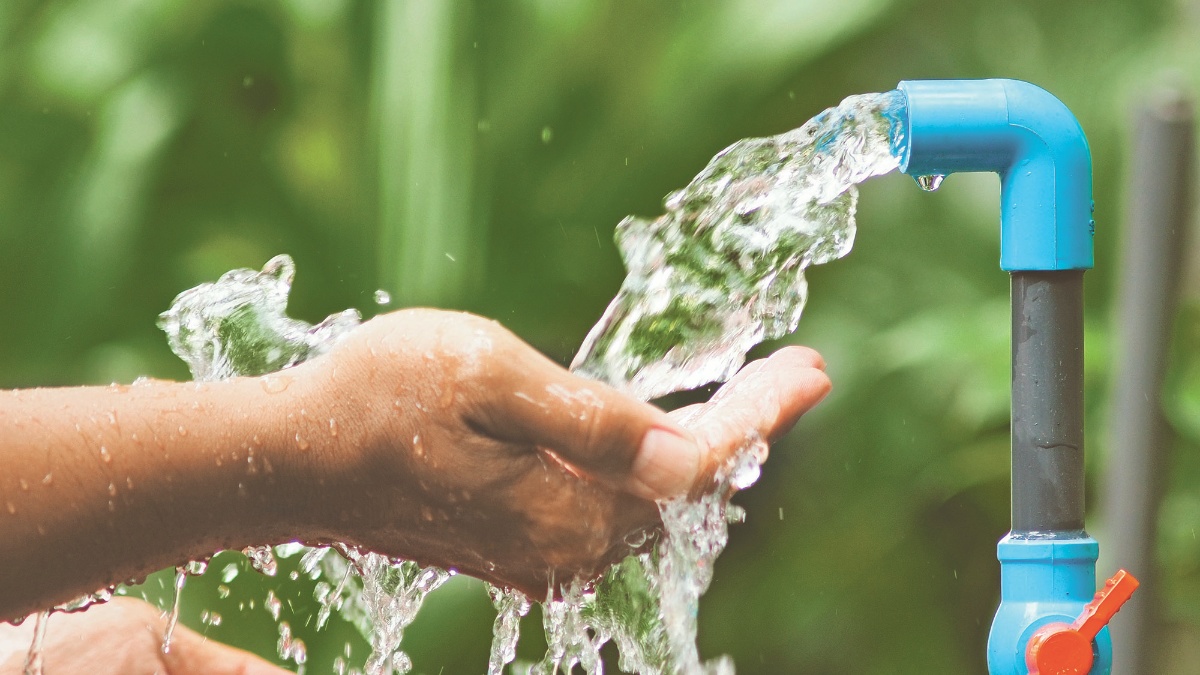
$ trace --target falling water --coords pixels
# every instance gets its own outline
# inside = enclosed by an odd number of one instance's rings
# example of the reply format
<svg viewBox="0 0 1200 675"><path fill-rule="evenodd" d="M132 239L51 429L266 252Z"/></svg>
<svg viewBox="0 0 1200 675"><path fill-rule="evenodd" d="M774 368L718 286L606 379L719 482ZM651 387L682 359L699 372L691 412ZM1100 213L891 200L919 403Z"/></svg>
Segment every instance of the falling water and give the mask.
<svg viewBox="0 0 1200 675"><path fill-rule="evenodd" d="M488 675L501 675L505 666L515 659L519 633L519 625L521 618L528 614L531 607L530 600L522 593L514 589L505 589L489 586L488 591L497 613L493 628L493 641L489 658Z"/></svg>
<svg viewBox="0 0 1200 675"><path fill-rule="evenodd" d="M630 217L619 223L616 236L628 274L619 292L585 340L571 367L577 373L599 379L644 400L727 379L741 366L749 349L763 340L780 337L796 329L807 297L806 268L845 256L853 245L858 182L898 169L898 148L902 147L904 95L894 92L852 96L794 130L774 137L742 140L720 152L689 185L665 198L666 214L652 220ZM628 559L589 590L570 589L561 607L552 605L558 631L547 630L549 652L538 673L570 672L570 663L579 662L589 674L602 672L598 660L587 654L576 658L571 651L613 639L620 647L622 669L638 673L733 674L733 661L726 656L703 664L695 643L699 599L711 582L713 565L728 541L728 524L744 519L744 511L728 502L728 495L755 483L768 450L764 441L752 433L717 477L716 489L698 500L674 499L658 503L665 530L652 552ZM929 177L921 187L936 190L941 177Z"/></svg>
<svg viewBox="0 0 1200 675"><path fill-rule="evenodd" d="M159 321L173 351L186 362L196 381L210 381L236 376L265 375L326 353L339 339L361 323L360 313L353 309L332 315L315 326L287 317L285 308L296 269L290 257L282 255L269 260L261 271L242 269L230 271L214 283L202 285L180 294ZM337 564L327 549L306 549L300 566L316 578L325 573L339 585L323 592L317 622L323 625L336 605L372 644L373 652L367 665L368 675L404 674L412 667L408 658L399 648L404 629L413 619L427 594L449 578L446 571L342 547L337 550L353 564ZM294 636L288 622L279 622L278 655L302 667L307 657L304 643ZM257 571L273 577L277 568L276 556L285 546L250 546L243 551ZM266 605L278 622L278 601L270 593ZM183 577L177 579L176 609ZM358 601L346 603L348 597L356 597ZM351 569L358 573L354 584Z"/></svg>
<svg viewBox="0 0 1200 675"><path fill-rule="evenodd" d="M43 675L44 658L43 649L46 631L50 613L47 611L37 612L35 618L34 633L24 666L24 675Z"/></svg>

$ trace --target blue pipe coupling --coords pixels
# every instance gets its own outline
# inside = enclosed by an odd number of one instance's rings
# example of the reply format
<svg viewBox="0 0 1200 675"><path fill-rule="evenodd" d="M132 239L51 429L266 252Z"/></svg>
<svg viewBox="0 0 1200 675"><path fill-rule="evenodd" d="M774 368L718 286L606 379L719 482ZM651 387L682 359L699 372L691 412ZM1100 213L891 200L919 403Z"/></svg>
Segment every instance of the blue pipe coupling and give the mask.
<svg viewBox="0 0 1200 675"><path fill-rule="evenodd" d="M905 144L900 148L901 170L915 177L943 176L956 172L997 172L1001 179L1001 268L1007 271L1044 271L1090 269L1093 265L1093 234L1094 230L1090 154L1085 135L1073 114L1057 98L1035 85L1011 79L978 80L902 81L897 88L907 97Z"/></svg>
<svg viewBox="0 0 1200 675"><path fill-rule="evenodd" d="M988 663L990 675L1029 675L1026 659L1030 639L1041 627L1055 623L1072 624L1096 592L1095 568L1099 547L1095 539L1088 537L1065 539L1037 539L1015 538L1010 534L998 543L998 558L1001 563L1001 602L990 631L988 645ZM1108 629L1104 628L1096 635L1093 645L1093 665L1087 675L1110 675L1112 667L1112 643Z"/></svg>

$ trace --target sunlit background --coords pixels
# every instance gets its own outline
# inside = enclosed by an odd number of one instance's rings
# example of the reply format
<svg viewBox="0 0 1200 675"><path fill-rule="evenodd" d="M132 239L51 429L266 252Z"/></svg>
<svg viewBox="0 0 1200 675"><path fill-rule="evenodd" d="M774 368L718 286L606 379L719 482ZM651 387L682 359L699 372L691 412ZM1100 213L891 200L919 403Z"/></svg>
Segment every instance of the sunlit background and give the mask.
<svg viewBox="0 0 1200 675"><path fill-rule="evenodd" d="M1106 458L1114 296L1132 109L1157 83L1200 83L1200 4L1192 0L1024 0L653 0L2 0L0 21L0 386L127 382L140 375L187 377L153 322L176 293L235 267L259 267L275 253L290 252L299 266L291 314L312 321L350 306L375 314L374 290L390 291L392 307L426 305L467 310L495 318L565 364L624 276L611 234L624 214L658 215L664 194L685 184L715 152L739 138L787 131L849 94L892 89L900 79L1010 77L1033 81L1060 96L1088 132L1095 162L1097 267L1087 275L1089 481L1100 485ZM734 532L701 612L701 652L734 655L741 673L983 673L985 636L999 596L995 543L1008 526L1008 284L998 265L998 186L994 176L955 176L930 195L902 175L873 180L862 189L858 245L850 257L811 272L811 302L795 340L825 353L835 394L774 449L760 484L738 498L750 515ZM1185 285L1165 401L1175 443L1156 536L1159 627L1153 633L1158 673L1194 673L1200 658L1200 355L1200 308L1191 282ZM284 599L283 617L309 645L308 673L326 673L347 644L360 665L368 648L344 622L314 632L311 581L288 582L289 560L273 582L243 572L219 598L220 571L239 558L223 553L184 597L184 621L211 636L275 659L275 625L261 604L268 585ZM480 583L458 579L434 594L405 639L418 673L479 673L486 667L493 613ZM525 621L520 657L538 658L544 646L536 612ZM1121 551L1106 551L1104 577L1121 564ZM1103 540L1104 524L1091 509L1088 528ZM200 622L205 610L222 615L219 627Z"/></svg>

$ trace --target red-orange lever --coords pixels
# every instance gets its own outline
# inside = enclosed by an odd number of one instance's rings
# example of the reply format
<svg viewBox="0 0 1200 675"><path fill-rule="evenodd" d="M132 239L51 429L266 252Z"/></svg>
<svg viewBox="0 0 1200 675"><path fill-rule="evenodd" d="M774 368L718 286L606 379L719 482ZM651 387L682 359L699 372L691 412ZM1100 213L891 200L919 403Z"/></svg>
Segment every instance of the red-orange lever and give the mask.
<svg viewBox="0 0 1200 675"><path fill-rule="evenodd" d="M1085 675L1091 670L1093 663L1092 641L1136 590L1140 583L1130 573L1122 569L1106 582L1104 586L1084 608L1081 613L1072 624L1058 623L1048 624L1037 631L1030 639L1026 653L1026 662L1030 675Z"/></svg>

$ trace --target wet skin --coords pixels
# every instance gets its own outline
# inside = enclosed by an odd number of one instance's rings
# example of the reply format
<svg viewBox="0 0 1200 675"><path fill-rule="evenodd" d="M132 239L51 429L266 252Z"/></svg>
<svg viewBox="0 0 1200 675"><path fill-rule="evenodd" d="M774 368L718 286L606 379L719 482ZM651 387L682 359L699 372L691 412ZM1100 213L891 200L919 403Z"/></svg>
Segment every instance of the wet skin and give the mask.
<svg viewBox="0 0 1200 675"><path fill-rule="evenodd" d="M129 598L118 598L103 606L95 606L83 613L54 615L47 626L43 655L44 672L50 674L131 675L285 675L290 672L248 653L206 638L183 626L177 626L170 651L164 655L160 648L166 621L158 610L147 603ZM0 675L20 675L23 671L34 627L31 619L20 627L6 627L0 634Z"/></svg>
<svg viewBox="0 0 1200 675"><path fill-rule="evenodd" d="M374 318L346 338L331 353L278 374L201 385L155 381L129 386L25 390L0 394L0 618L15 618L117 582L224 549L297 540L313 543L341 541L383 553L456 569L543 598L550 580L593 575L628 551L626 536L659 524L652 499L704 491L717 467L754 431L771 440L784 433L830 390L819 355L803 347L789 347L747 366L708 402L688 412L686 429L669 413L567 372L494 322L470 315L430 310L406 310Z"/></svg>

